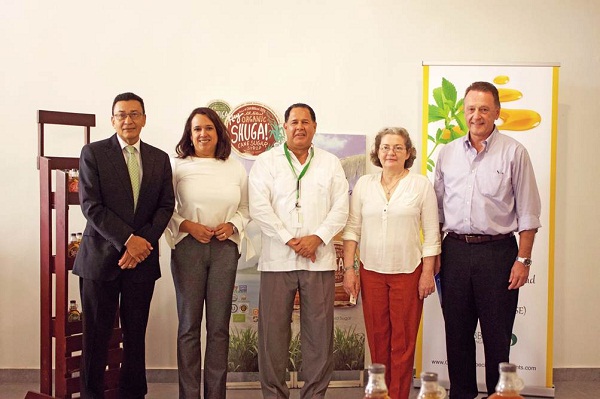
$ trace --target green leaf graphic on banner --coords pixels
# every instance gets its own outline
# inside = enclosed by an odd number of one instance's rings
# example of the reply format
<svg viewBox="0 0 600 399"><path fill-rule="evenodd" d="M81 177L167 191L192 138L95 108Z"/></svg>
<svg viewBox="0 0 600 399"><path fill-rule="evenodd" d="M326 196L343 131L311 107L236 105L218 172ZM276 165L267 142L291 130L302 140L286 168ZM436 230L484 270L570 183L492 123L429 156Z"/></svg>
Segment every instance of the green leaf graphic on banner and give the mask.
<svg viewBox="0 0 600 399"><path fill-rule="evenodd" d="M446 115L443 110L443 109L431 104L430 103L429 108L428 121L429 123L445 119Z"/></svg>
<svg viewBox="0 0 600 399"><path fill-rule="evenodd" d="M437 129L435 138L428 134L428 140L433 142L434 146L427 156L427 170L432 171L436 164L431 158L438 145L442 144L446 144L466 134L468 130L464 114L464 99L458 99L455 85L445 78L442 78L441 86L433 89L432 94L435 104L428 104L428 123L443 121L445 127Z"/></svg>
<svg viewBox="0 0 600 399"><path fill-rule="evenodd" d="M442 89L442 87L437 87L439 88L435 88L432 93L437 107L443 109L444 105Z"/></svg>
<svg viewBox="0 0 600 399"><path fill-rule="evenodd" d="M445 99L444 104L449 106L450 108L454 108L456 103L457 96L457 92L455 86L451 82L444 78L442 80L442 88L443 94Z"/></svg>

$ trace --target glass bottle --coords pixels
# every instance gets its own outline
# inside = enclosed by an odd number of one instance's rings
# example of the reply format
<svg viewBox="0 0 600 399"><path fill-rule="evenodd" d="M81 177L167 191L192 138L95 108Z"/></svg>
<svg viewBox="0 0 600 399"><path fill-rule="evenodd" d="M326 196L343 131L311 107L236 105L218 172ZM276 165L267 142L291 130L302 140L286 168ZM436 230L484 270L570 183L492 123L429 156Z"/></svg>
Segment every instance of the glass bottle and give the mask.
<svg viewBox="0 0 600 399"><path fill-rule="evenodd" d="M78 244L81 244L82 238L82 234L83 233L80 232L76 233L76 239Z"/></svg>
<svg viewBox="0 0 600 399"><path fill-rule="evenodd" d="M73 322L82 320L81 319L81 314L79 310L77 305L76 300L70 300L70 306L69 304L68 314L67 318L68 322Z"/></svg>
<svg viewBox="0 0 600 399"><path fill-rule="evenodd" d="M368 373L369 375L367 384L365 388L365 394L364 399L374 399L372 398L381 399L389 399L388 393L388 389L385 380L385 365L376 363L370 365Z"/></svg>
<svg viewBox="0 0 600 399"><path fill-rule="evenodd" d="M71 192L78 192L78 187L79 177L78 170L76 169L70 169L68 173L68 191Z"/></svg>
<svg viewBox="0 0 600 399"><path fill-rule="evenodd" d="M438 377L437 373L431 372L422 372L420 378L421 376L421 387L417 399L444 399L446 396L446 390L438 384Z"/></svg>
<svg viewBox="0 0 600 399"><path fill-rule="evenodd" d="M67 253L68 257L74 258L76 255L79 247L79 243L77 240L76 234L71 232L70 237L70 238L67 249Z"/></svg>
<svg viewBox="0 0 600 399"><path fill-rule="evenodd" d="M498 383L496 386L496 393L488 397L491 399L496 398L519 399L523 399L523 397L519 395L524 386L523 380L519 378L516 372L516 365L505 362L499 364L500 375Z"/></svg>

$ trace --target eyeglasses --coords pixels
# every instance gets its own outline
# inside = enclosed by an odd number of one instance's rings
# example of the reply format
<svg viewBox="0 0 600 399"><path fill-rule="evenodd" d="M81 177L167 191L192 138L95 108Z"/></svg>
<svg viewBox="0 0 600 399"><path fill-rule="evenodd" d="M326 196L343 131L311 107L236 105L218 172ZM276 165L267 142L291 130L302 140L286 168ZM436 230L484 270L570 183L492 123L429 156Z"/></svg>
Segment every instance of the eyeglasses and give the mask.
<svg viewBox="0 0 600 399"><path fill-rule="evenodd" d="M379 150L386 153L392 151L395 153L398 153L406 150L403 146L399 145L389 146L391 145L380 145Z"/></svg>
<svg viewBox="0 0 600 399"><path fill-rule="evenodd" d="M144 115L138 112L132 112L130 113L118 113L113 115L115 119L119 121L123 121L127 119L127 117L130 117L134 121L139 119Z"/></svg>

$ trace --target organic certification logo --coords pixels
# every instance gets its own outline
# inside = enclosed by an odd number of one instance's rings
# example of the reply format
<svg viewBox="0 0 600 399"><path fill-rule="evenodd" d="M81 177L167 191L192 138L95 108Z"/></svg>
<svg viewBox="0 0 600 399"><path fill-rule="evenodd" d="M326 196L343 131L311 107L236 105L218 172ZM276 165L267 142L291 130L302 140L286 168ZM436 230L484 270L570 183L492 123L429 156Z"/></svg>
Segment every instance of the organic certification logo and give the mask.
<svg viewBox="0 0 600 399"><path fill-rule="evenodd" d="M230 105L226 102L222 100L212 100L207 106L207 107L215 111L219 116L222 121L225 122L227 118L231 111L231 109Z"/></svg>

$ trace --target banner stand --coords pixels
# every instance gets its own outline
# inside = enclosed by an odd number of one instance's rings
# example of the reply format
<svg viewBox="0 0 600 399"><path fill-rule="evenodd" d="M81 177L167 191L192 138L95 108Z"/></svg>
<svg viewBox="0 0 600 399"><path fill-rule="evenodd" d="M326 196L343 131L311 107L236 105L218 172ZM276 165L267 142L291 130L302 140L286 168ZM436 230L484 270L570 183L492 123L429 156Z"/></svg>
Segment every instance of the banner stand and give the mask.
<svg viewBox="0 0 600 399"><path fill-rule="evenodd" d="M541 228L536 235L532 257L534 261L527 284L521 288L512 339L510 361L517 365L517 372L526 384L521 394L554 397L553 364L554 255L556 155L559 63L504 64L446 63L423 62L422 123L422 172L432 180L438 153L443 146L451 141L467 134L462 99L465 90L473 81L491 81L499 90L501 105L501 113L496 125L501 132L516 139L527 148L534 168L542 202ZM416 367L414 386L420 386L420 371L438 372L440 385L449 388L443 317L439 301L435 299L427 299L424 305L423 316L417 344ZM477 349L477 375L479 390L485 391L485 368L481 333L478 326L474 337Z"/></svg>

